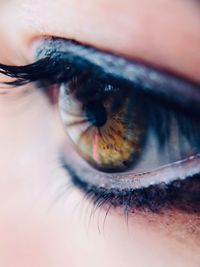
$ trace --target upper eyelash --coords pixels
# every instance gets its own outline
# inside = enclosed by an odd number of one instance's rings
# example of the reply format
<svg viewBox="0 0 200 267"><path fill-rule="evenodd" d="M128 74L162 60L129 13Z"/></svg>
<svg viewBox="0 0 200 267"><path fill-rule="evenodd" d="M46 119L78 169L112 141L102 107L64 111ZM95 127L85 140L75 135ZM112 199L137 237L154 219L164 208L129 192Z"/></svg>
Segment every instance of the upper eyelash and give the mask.
<svg viewBox="0 0 200 267"><path fill-rule="evenodd" d="M9 82L5 82L3 83L8 85L15 86L21 86L29 83L34 82L45 80L49 80L49 77L52 77L58 75L63 71L63 67L59 69L57 64L54 68L54 63L51 58L45 58L37 61L36 62L29 65L23 66L10 66L2 64L0 64L0 73L9 77L13 78L14 80ZM56 83L58 80L57 81L56 79L51 81L52 83Z"/></svg>
<svg viewBox="0 0 200 267"><path fill-rule="evenodd" d="M131 61L116 55L102 51L96 49L76 42L55 38L47 38L38 49L36 54L39 59L37 62L26 66L9 66L0 64L0 73L4 74L15 79L13 81L7 82L8 85L19 86L32 82L43 81L48 81L48 83L55 83L66 82L83 71L83 69L103 79L106 77L110 77L114 81L115 79L130 83L135 89L154 95L166 102L172 107L178 107L187 113L198 116L200 113L200 96L199 92L200 88L199 84L193 82L169 73L158 70L140 63Z"/></svg>

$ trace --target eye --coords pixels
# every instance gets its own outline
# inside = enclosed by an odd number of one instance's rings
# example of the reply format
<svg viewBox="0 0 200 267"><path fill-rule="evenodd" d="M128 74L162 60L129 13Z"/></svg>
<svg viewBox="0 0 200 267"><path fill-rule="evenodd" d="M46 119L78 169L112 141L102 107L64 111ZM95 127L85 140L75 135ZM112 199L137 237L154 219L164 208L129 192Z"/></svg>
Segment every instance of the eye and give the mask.
<svg viewBox="0 0 200 267"><path fill-rule="evenodd" d="M89 73L86 75L75 77L69 82L62 84L59 91L59 107L65 130L77 152L91 165L97 169L106 172L118 172L134 170L135 173L148 172L152 170L177 161L184 160L199 153L199 124L194 120L169 109L157 101L153 101L148 95L138 93L134 87L128 86L125 82L121 83L116 81L100 80Z"/></svg>
<svg viewBox="0 0 200 267"><path fill-rule="evenodd" d="M149 208L154 211L163 206L187 209L191 205L185 202L190 201L195 212L199 209L200 139L200 100L199 85L178 76L135 62L71 41L53 38L44 40L37 52L38 61L34 64L22 67L13 67L0 65L0 72L17 79L11 84L18 85L37 81L39 87L48 92L50 88L57 91L57 102L62 124L66 133L66 139L70 144L67 149L63 148L61 159L64 167L70 175L75 186L79 187L97 203L101 204L108 203L115 207L122 206L131 210L141 208Z"/></svg>

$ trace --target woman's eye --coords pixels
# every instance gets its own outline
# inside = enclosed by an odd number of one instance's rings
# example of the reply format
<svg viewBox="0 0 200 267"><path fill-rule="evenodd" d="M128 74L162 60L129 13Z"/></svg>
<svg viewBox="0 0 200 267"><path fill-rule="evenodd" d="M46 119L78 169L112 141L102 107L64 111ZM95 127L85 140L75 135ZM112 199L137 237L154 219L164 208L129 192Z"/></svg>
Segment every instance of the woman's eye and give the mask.
<svg viewBox="0 0 200 267"><path fill-rule="evenodd" d="M195 211L199 205L200 143L200 102L199 85L180 77L154 69L148 66L71 41L53 38L44 40L37 51L37 63L22 67L16 67L0 65L0 72L16 79L12 84L19 85L39 81L38 85L48 91L52 89L57 91L56 98L61 119L66 135L67 147L62 149L60 158L64 167L70 175L75 186L79 187L89 194L96 203L109 203L114 206L124 206L132 209L140 207L146 207L156 211L158 206L167 205L183 209L191 206ZM192 204L184 203L188 199Z"/></svg>
<svg viewBox="0 0 200 267"><path fill-rule="evenodd" d="M198 121L184 115L152 99L147 95L137 92L134 87L122 82L113 82L108 79L100 80L89 73L82 76L76 76L68 82L61 84L59 92L59 108L64 126L67 134L78 153L91 165L97 169L104 172L121 172L132 171L136 173L142 173L151 171L181 160L197 155L199 151L199 137L200 129Z"/></svg>

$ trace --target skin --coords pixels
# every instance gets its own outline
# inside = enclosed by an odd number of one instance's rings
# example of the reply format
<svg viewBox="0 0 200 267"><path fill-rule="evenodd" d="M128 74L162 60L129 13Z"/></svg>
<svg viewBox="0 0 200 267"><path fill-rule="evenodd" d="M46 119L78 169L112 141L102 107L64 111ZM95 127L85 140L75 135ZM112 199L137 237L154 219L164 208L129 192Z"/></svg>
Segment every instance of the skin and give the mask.
<svg viewBox="0 0 200 267"><path fill-rule="evenodd" d="M107 217L104 227L105 210L101 209L94 213L93 206L89 201L83 200L83 194L74 187L68 188L69 178L58 162L59 149L66 141L66 137L56 110L42 93L31 85L24 88L14 89L7 94L0 95L0 160L0 266L30 266L55 267L62 266L78 267L82 266L109 267L133 266L146 267L156 266L161 267L169 266L178 267L196 267L200 265L200 215L183 213L176 211L166 211L161 215L142 213L131 214L127 225L121 210L111 210ZM32 62L34 52L38 39L46 35L70 38L135 59L139 59L143 61L180 74L200 83L200 1L184 0L165 1L161 0L59 0L55 1L29 0L12 0L0 2L0 62L5 64L20 65ZM1 75L1 81L6 80ZM68 144L69 154L71 148Z"/></svg>

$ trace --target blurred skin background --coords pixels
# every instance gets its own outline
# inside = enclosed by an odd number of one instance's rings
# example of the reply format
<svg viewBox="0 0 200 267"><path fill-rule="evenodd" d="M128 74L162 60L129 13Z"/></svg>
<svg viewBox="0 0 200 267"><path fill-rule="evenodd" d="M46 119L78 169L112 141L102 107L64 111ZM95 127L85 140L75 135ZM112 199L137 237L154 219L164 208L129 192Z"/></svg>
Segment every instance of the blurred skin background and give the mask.
<svg viewBox="0 0 200 267"><path fill-rule="evenodd" d="M66 140L66 135L63 130L58 114L45 95L33 85L29 85L14 89L6 93L2 84L0 98L0 236L0 266L41 267L67 266L72 267L119 267L123 266L130 267L169 267L196 267L200 266L200 217L196 214L184 214L180 212L171 211L163 214L132 214L129 218L128 227L120 210L110 210L103 228L105 212L102 208L96 213L92 214L93 204L83 198L83 194L74 187L68 188L69 179L58 161L59 149ZM141 60L145 62L180 74L196 82L200 82L200 2L196 0L83 0L10 0L6 1L0 0L0 62L4 64L17 65L23 65L33 62L33 56L37 39L46 36L53 36L80 41L101 49L119 53L129 58ZM6 79L1 75L1 82Z"/></svg>

